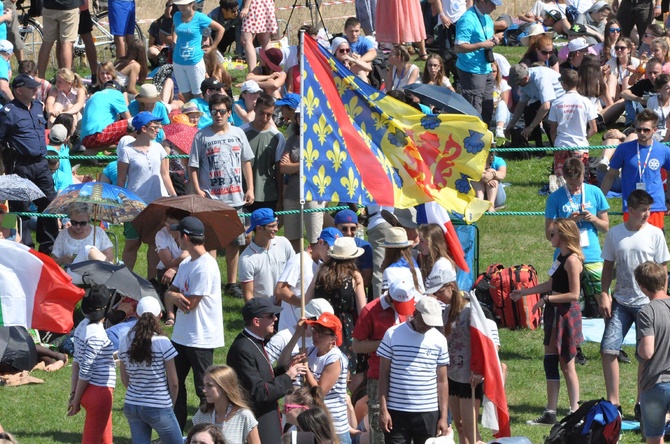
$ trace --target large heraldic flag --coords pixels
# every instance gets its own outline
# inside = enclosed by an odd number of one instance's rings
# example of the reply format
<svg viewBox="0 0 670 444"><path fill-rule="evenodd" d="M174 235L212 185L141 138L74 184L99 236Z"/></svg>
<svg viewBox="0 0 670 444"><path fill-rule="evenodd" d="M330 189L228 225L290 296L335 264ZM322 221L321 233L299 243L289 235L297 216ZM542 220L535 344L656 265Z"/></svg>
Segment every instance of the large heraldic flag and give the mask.
<svg viewBox="0 0 670 444"><path fill-rule="evenodd" d="M484 123L474 116L458 115L424 115L414 108L383 94L355 76L312 38L305 34L302 100L303 167L304 195L306 200L320 200L357 203L363 205L373 204L406 208L425 202L434 201L469 223L477 220L489 207L489 203L476 198L470 181L481 178L491 141L491 135Z"/></svg>

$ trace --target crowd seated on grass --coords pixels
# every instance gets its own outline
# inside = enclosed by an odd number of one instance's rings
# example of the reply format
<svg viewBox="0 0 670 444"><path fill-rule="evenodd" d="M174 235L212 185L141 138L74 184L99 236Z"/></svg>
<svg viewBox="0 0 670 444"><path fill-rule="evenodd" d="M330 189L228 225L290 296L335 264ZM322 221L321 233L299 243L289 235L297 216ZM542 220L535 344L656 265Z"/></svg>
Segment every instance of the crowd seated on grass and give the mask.
<svg viewBox="0 0 670 444"><path fill-rule="evenodd" d="M3 151L4 171L32 180L44 193L38 208L71 183L90 180L70 165L69 154L116 153L118 160L105 165L99 180L129 189L149 203L162 197L196 194L231 205L238 213L250 213L251 227L225 247L226 278L221 277L215 251L205 251L205 223L182 210L169 212L147 253L148 276L165 306L143 307L129 297L109 308L109 290L89 288L83 305L86 318L73 332L74 364L69 368L67 350L38 349L47 372L66 368L74 374L68 416L87 410L83 438L89 442L112 442L111 402L115 387L114 351L120 349L121 382L128 388L124 410L134 442L144 442L154 429L165 442L181 442L187 427L186 379L191 369L200 403L187 443L260 443L282 434L278 413L281 399L289 436L298 431L306 442L399 442L411 435L417 441L454 431L443 411L412 411L427 427L409 421L392 428L405 412L394 410L395 366L405 343L429 347L435 361L420 369L411 358L408 370L428 379L425 405L437 405L446 386L460 444L481 439L464 405L481 398L482 375L470 375L458 360L471 351L460 318L470 315L472 295L457 286L454 256L438 225L418 226L415 213L368 207L367 242L358 237L366 229L353 211L331 216L309 218L304 278L298 271L300 228L291 226L289 240L280 235L276 213L293 200L299 164L300 49L279 43L274 3L270 0L220 1L216 9L202 13L194 0L167 0L162 15L151 25L148 49L118 21L134 17L134 6L111 6L109 18L119 48L118 59L92 63L90 77L75 72L62 56L50 82L39 77L36 61L22 59L13 77L8 60L26 55L11 43L15 33L0 14L0 58L0 142L14 148ZM659 238L666 206L660 169L670 167L670 136L670 33L651 19L662 15L650 1L648 10L622 13L631 1L539 1L516 18L495 12L503 0L429 0L425 9L405 8L403 0L363 1L376 6L377 20L360 10L332 37L309 25L301 27L357 78L424 114L440 113L440 106L423 102L409 87L415 84L432 85L447 95L461 94L486 121L496 146L566 148L557 153L542 193L565 205L547 210L547 237L560 252L555 265L565 282L547 281L537 288L549 293L532 310L546 306L555 311L561 325L546 326L544 357L548 407L531 425L551 425L556 422L559 365L567 380L571 412L578 408L581 329L580 286L588 287L592 314L634 320L618 282L610 298L611 267L625 247L610 240L627 228L651 243L646 258L665 264L668 249L651 241ZM6 213L27 209L27 202L0 203L0 238L33 245L33 230L40 247L80 285L89 286L69 266L87 260L115 263L114 245L103 228L90 224L93 208L85 203L72 203L59 227L9 217ZM488 201L491 213L505 206L507 163L492 151L480 176L471 179L477 197ZM244 299L244 326L224 364L213 361L214 349L223 345L222 296ZM304 354L285 353L276 369L264 349L279 315L284 340L306 331L314 345ZM624 228L613 227L601 259L581 254L599 242L595 230L608 233L607 204L598 188L623 194ZM612 367L622 345L610 337L603 355L607 399L618 405L618 380ZM124 228L123 263L133 270L143 238L129 222ZM323 300L331 309L300 320L293 311L301 302L303 287L306 299ZM142 366L166 384L152 400ZM526 48L509 61L496 46L516 41ZM246 76L231 75L229 56L247 63ZM599 158L589 158L587 146L601 143L607 148ZM161 415L161 421L137 415L144 408ZM188 154L189 159L167 160L173 153ZM162 324L172 329L172 342L163 335ZM582 267L591 281L578 283ZM587 224L594 224L594 236L585 236ZM62 158L46 160L47 149ZM295 389L303 377L310 388ZM647 436L647 443L658 443L658 436ZM515 292L515 300L531 292Z"/></svg>

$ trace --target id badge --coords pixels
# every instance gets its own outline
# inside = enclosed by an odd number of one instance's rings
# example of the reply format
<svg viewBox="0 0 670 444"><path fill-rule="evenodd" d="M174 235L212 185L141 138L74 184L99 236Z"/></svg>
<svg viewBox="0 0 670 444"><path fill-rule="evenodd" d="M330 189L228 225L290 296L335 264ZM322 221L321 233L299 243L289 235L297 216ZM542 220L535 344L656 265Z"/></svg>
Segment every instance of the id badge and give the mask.
<svg viewBox="0 0 670 444"><path fill-rule="evenodd" d="M552 276L560 265L560 262L557 260L555 260L548 272L548 276Z"/></svg>
<svg viewBox="0 0 670 444"><path fill-rule="evenodd" d="M644 182L637 182L636 185L636 190L646 190Z"/></svg>
<svg viewBox="0 0 670 444"><path fill-rule="evenodd" d="M589 241L588 230L584 229L580 229L580 245L583 249L584 248L589 246Z"/></svg>

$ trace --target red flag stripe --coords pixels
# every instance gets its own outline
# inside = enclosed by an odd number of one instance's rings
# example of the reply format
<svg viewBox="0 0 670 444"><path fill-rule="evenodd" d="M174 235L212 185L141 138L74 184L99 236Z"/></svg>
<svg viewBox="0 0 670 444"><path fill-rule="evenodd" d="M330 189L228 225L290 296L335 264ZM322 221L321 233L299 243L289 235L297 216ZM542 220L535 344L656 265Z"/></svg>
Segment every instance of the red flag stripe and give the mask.
<svg viewBox="0 0 670 444"><path fill-rule="evenodd" d="M304 39L304 47L306 60L320 84L337 121L346 145L346 150L354 162L359 167L358 171L365 187L378 205L395 206L395 200L392 183L380 162L354 127L350 120L335 84L330 66L322 54L318 42L306 35Z"/></svg>

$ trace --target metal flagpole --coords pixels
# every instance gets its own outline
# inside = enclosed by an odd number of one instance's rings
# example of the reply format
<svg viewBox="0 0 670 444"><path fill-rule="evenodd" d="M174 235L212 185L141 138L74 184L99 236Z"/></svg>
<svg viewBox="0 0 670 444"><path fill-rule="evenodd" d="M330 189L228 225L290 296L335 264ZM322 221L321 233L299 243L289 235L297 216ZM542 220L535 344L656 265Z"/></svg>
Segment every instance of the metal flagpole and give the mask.
<svg viewBox="0 0 670 444"><path fill-rule="evenodd" d="M299 51L300 57L299 61L300 77L300 86L301 98L298 110L299 114L296 119L300 129L300 158L299 175L300 197L300 246L299 250L300 258L300 277L301 311L301 318L305 318L305 298L304 265L304 207L305 203L304 180L304 131L302 123L302 117L304 116L302 95L304 95L304 76L303 76L305 61L304 40L305 30L299 31ZM304 332L302 338L302 350L306 350L306 340Z"/></svg>

